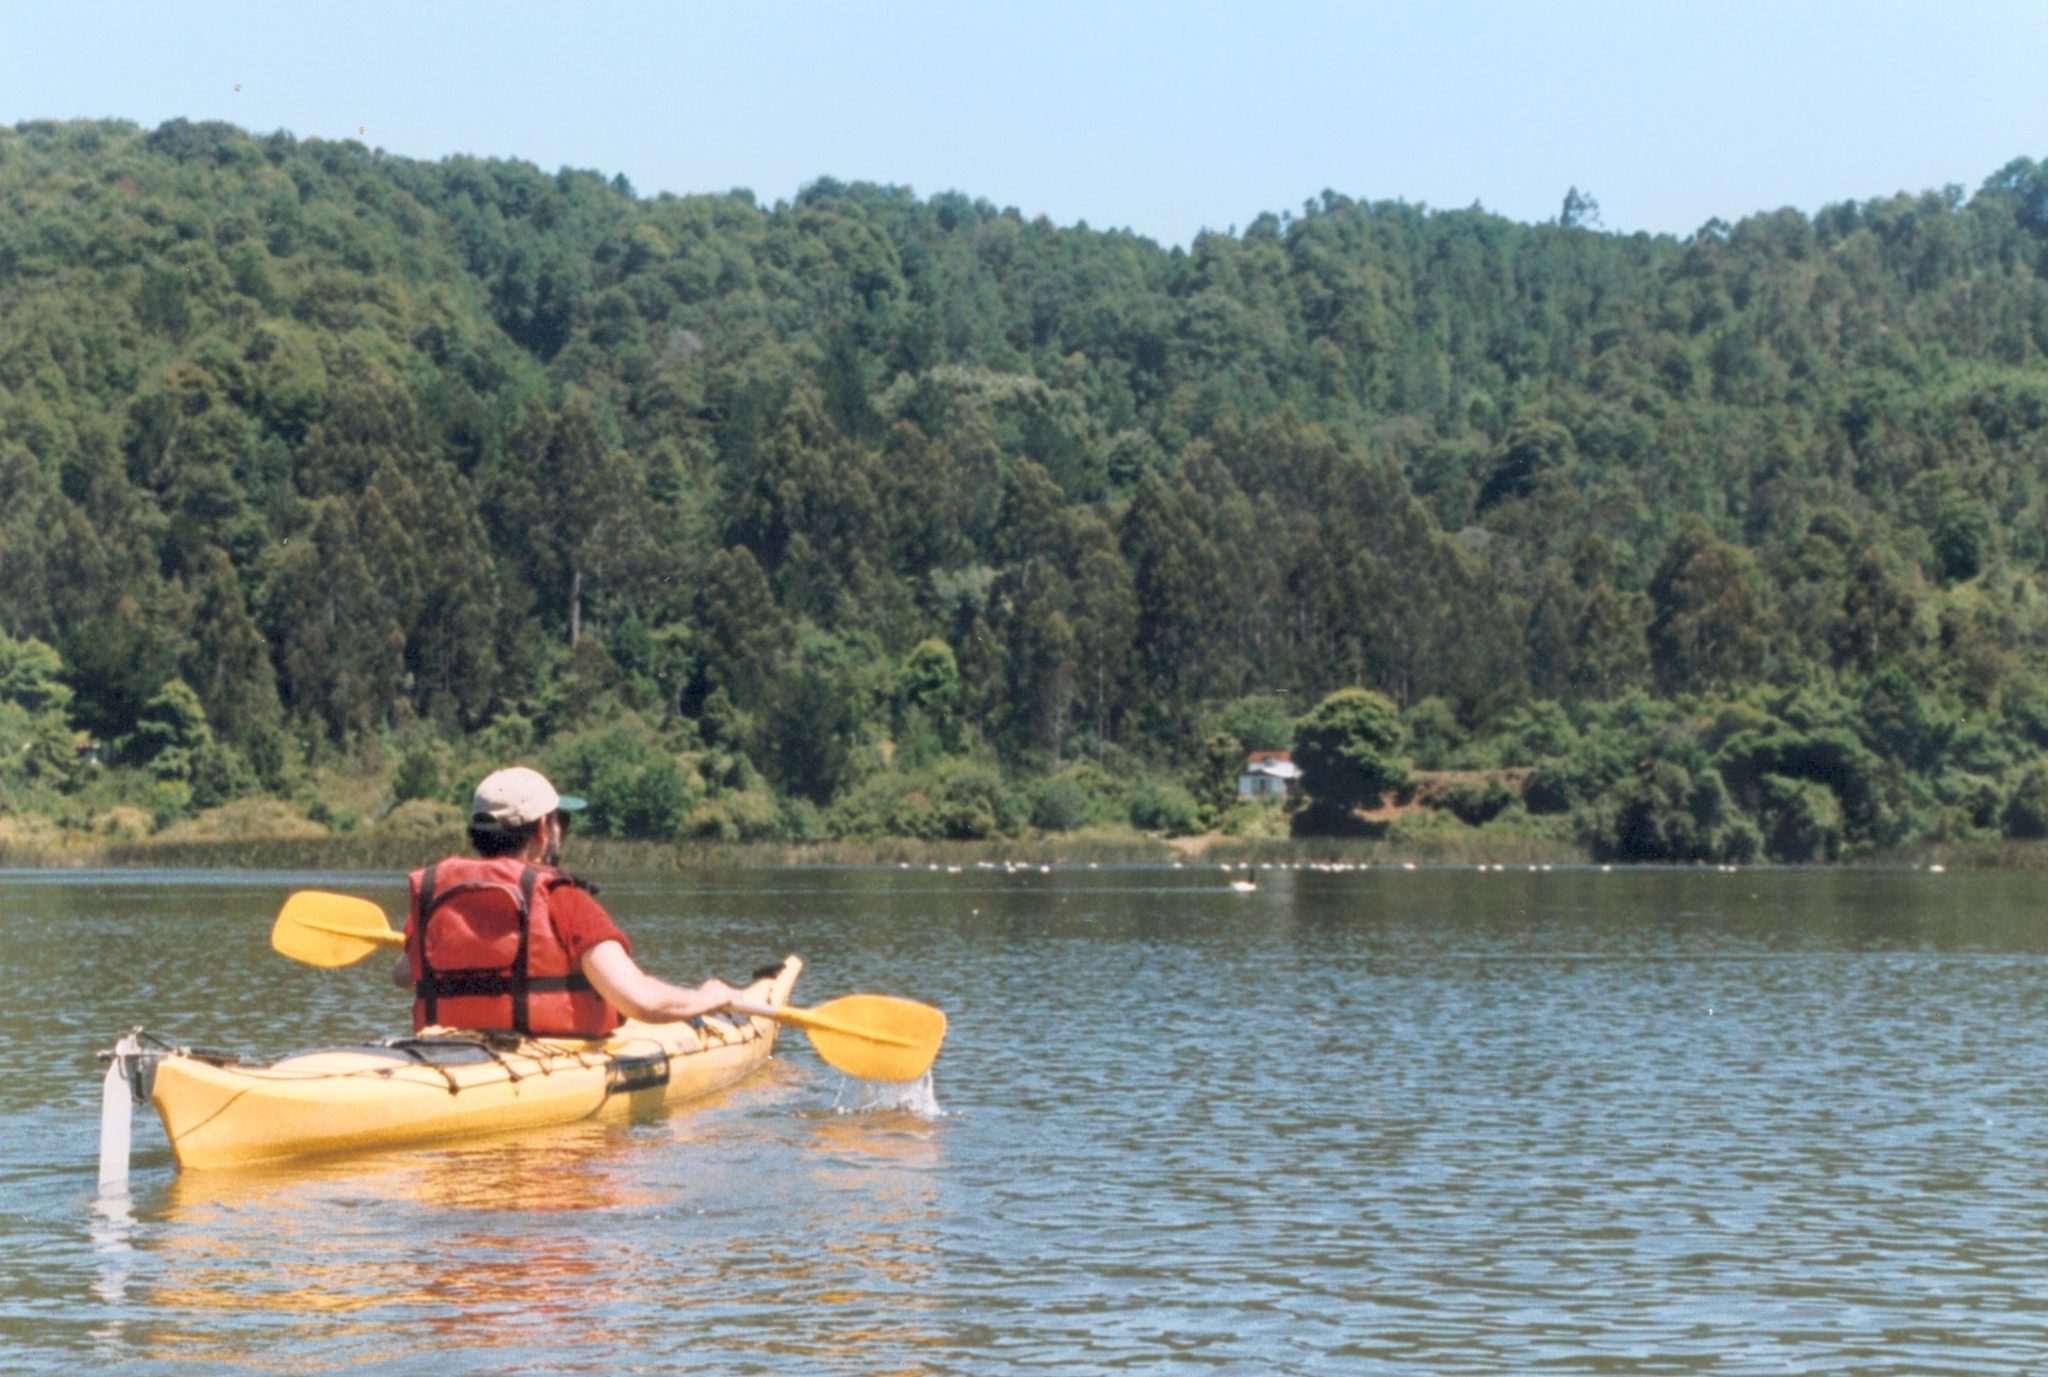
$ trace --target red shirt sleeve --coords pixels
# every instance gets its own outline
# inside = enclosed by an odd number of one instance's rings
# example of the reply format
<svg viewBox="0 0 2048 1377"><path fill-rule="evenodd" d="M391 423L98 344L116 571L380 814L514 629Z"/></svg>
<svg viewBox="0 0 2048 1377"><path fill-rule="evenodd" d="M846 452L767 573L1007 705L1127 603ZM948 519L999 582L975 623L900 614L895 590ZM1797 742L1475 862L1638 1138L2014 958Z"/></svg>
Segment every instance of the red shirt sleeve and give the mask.
<svg viewBox="0 0 2048 1377"><path fill-rule="evenodd" d="M571 961L579 964L588 951L606 941L617 941L630 954L632 949L630 941L594 897L579 886L564 884L550 890L548 896L549 912L558 935Z"/></svg>

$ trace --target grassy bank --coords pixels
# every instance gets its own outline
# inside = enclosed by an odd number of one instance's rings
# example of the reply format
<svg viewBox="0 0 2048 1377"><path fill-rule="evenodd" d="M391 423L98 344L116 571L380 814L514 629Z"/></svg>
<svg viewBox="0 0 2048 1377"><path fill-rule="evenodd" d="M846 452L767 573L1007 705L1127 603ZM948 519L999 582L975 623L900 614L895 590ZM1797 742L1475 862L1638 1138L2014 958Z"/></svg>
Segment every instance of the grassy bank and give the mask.
<svg viewBox="0 0 2048 1377"><path fill-rule="evenodd" d="M902 839L806 843L697 841L662 843L574 837L569 860L578 871L653 872L767 867L926 864L955 865L1014 862L1037 864L1144 864L1170 861L1178 854L1166 840L1134 834L991 842L930 842ZM0 868L136 868L405 871L462 846L460 836L433 837L371 833L305 837L261 837L105 839L78 832L0 839Z"/></svg>
<svg viewBox="0 0 2048 1377"><path fill-rule="evenodd" d="M1583 839L1562 819L1532 817L1520 811L1474 827L1442 810L1414 808L1375 824L1375 835L1341 838L1287 836L1276 814L1249 834L1220 832L1172 837L1115 826L978 841L942 841L889 837L812 841L627 841L581 834L571 839L571 863L590 874L806 866L1144 865L1149 864L1280 865L1327 863L1453 865L1584 864L1592 858ZM153 834L65 827L35 816L0 817L0 868L143 868L403 872L462 846L459 811L444 804L411 803L388 811L371 827L329 831L276 800L249 800L225 806ZM2048 841L1974 839L1919 842L1856 859L1859 866L2048 870Z"/></svg>
<svg viewBox="0 0 2048 1377"><path fill-rule="evenodd" d="M1214 834L1169 838L1136 832L1096 831L999 840L950 842L897 838L802 843L693 841L662 843L579 837L571 839L571 862L580 872L652 872L795 866L1066 865L1369 863L1577 863L1587 859L1584 849L1563 838L1502 830L1420 828L1375 838L1243 838ZM112 839L72 832L0 837L0 868L146 868L404 871L461 845L459 836L402 831L300 836L178 836Z"/></svg>
<svg viewBox="0 0 2048 1377"><path fill-rule="evenodd" d="M692 842L663 844L588 838L573 840L572 866L591 875L803 866L1161 865L1417 864L1422 865L1574 865L1590 860L1584 849L1565 838L1505 830L1426 828L1376 838L1243 840L1214 834L1172 839L1141 835L1067 835L995 842L931 842L897 839L800 844ZM138 868L404 872L452 849L450 840L374 833L320 837L107 840L67 834L0 842L0 868ZM1966 841L1922 844L1859 860L1858 866L1969 869L2048 870L2048 842Z"/></svg>

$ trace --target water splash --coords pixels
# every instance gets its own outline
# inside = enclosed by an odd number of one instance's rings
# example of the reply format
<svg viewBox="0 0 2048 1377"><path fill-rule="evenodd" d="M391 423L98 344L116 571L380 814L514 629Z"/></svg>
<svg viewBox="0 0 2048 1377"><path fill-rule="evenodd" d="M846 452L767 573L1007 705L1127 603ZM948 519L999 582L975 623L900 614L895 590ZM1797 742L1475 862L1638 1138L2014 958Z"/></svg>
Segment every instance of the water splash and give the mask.
<svg viewBox="0 0 2048 1377"><path fill-rule="evenodd" d="M896 1082L869 1081L842 1076L833 1104L833 1111L842 1115L902 1112L927 1120L939 1119L944 1113L936 1098L932 1073L928 1070L916 1081Z"/></svg>

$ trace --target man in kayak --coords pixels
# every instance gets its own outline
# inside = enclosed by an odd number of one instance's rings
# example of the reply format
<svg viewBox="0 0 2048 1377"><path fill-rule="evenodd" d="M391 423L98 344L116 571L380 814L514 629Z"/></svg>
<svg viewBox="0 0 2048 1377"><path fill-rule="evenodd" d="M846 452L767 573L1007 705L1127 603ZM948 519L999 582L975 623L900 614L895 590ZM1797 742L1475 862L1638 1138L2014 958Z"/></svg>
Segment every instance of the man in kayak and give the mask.
<svg viewBox="0 0 2048 1377"><path fill-rule="evenodd" d="M617 1027L622 1016L648 1022L678 1022L722 1009L741 992L715 978L691 990L648 975L632 958L630 943L589 889L559 867L561 847L573 814L585 807L583 799L561 796L542 774L523 766L494 771L477 786L471 806L469 838L475 857L451 856L412 874L404 954L393 970L394 982L415 990L414 1029L432 1025L562 1036L601 1036Z"/></svg>

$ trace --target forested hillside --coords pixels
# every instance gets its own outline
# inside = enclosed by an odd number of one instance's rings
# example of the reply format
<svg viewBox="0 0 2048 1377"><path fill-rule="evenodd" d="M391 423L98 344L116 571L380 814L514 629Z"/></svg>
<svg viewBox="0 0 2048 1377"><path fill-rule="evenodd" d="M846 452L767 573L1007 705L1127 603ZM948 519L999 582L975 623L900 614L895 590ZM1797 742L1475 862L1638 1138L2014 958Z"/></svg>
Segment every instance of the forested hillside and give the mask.
<svg viewBox="0 0 2048 1377"><path fill-rule="evenodd" d="M1687 240L1599 232L1576 191L1549 225L1332 195L1172 251L1126 233L1057 227L964 195L819 181L786 205L731 195L641 198L617 178L460 158L437 163L186 122L23 124L0 137L0 803L80 827L118 802L141 802L155 826L247 794L296 799L326 826L351 827L307 781L350 761L389 775L388 798L460 798L481 766L519 755L592 796L600 830L637 837L997 836L1115 823L1176 832L1232 820L1229 781L1247 748L1286 748L1312 707L1352 686L1392 720L1374 740L1418 770L1532 767L1505 785L1454 790L1458 817L1560 829L1602 855L1647 859L1827 858L1931 838L2048 835L2048 206L2048 167L2020 159L1981 185L1706 225Z"/></svg>

